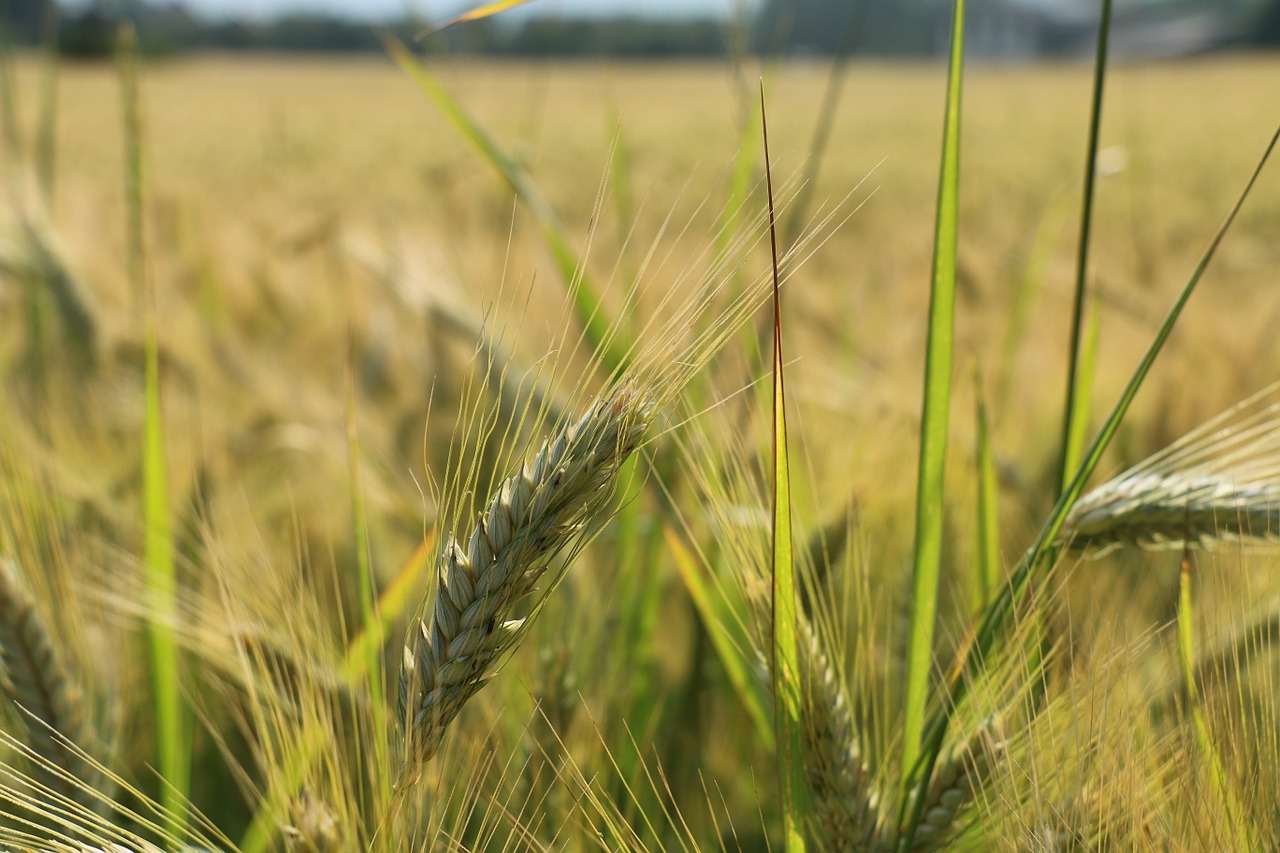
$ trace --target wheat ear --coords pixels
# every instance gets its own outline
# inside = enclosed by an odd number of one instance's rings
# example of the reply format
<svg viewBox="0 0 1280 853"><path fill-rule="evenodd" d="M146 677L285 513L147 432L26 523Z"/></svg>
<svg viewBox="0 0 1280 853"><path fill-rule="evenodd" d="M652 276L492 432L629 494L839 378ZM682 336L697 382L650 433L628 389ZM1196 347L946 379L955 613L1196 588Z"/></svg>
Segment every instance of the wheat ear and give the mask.
<svg viewBox="0 0 1280 853"><path fill-rule="evenodd" d="M528 629L528 619L511 618L516 604L532 595L550 560L579 542L587 524L605 508L613 492L622 463L638 448L655 409L654 399L632 385L622 385L593 405L581 418L547 441L519 473L503 482L464 544L450 539L438 560L434 605L430 619L418 619L406 644L399 686L400 716L404 729L406 766L411 768L429 759L437 751L444 731L468 699L481 688L494 669Z"/></svg>
<svg viewBox="0 0 1280 853"><path fill-rule="evenodd" d="M15 716L25 729L27 745L49 765L36 767L50 788L83 805L97 805L86 791L86 784L96 778L72 744L84 749L91 748L91 739L80 694L65 668L52 634L38 612L12 560L0 559L0 689L17 710Z"/></svg>

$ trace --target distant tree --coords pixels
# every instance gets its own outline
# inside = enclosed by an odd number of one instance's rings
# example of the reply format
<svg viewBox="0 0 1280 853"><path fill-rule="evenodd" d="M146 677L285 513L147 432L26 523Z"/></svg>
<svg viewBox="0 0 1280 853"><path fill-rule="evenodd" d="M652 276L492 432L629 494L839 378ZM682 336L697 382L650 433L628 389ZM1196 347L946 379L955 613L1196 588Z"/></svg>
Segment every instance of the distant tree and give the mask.
<svg viewBox="0 0 1280 853"><path fill-rule="evenodd" d="M720 56L726 50L724 25L712 19L668 22L634 18L604 19L585 18L563 19L547 19L529 20L511 38L491 46L501 52L518 55L583 57L606 56L637 58L654 58L684 56Z"/></svg>
<svg viewBox="0 0 1280 853"><path fill-rule="evenodd" d="M305 14L292 14L278 19L265 27L262 34L269 48L288 51L330 52L366 51L376 49L379 44L378 38L369 26L334 17Z"/></svg>
<svg viewBox="0 0 1280 853"><path fill-rule="evenodd" d="M213 49L239 51L251 49L257 45L257 39L253 28L248 24L242 21L227 21L208 24L203 33L202 44Z"/></svg>
<svg viewBox="0 0 1280 853"><path fill-rule="evenodd" d="M0 2L0 10L6 11L8 15L0 15L0 27L4 28L6 36L15 44L28 45L39 43L51 14L57 10L53 0L7 0L7 4Z"/></svg>
<svg viewBox="0 0 1280 853"><path fill-rule="evenodd" d="M1248 36L1251 42L1258 45L1272 47L1280 47L1280 0L1270 0L1258 10L1250 24Z"/></svg>
<svg viewBox="0 0 1280 853"><path fill-rule="evenodd" d="M59 48L64 55L79 59L97 59L111 56L114 48L118 22L103 2L97 2L75 15L64 18L59 31Z"/></svg>

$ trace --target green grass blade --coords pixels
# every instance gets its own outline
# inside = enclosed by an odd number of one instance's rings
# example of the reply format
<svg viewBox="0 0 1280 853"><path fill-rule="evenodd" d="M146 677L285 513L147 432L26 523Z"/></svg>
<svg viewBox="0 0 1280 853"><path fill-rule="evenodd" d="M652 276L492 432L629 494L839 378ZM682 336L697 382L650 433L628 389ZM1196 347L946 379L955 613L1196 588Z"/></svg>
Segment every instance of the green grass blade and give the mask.
<svg viewBox="0 0 1280 853"><path fill-rule="evenodd" d="M630 284L626 303L633 304L638 297L639 281L635 265L630 258L630 238L635 225L635 209L630 151L619 111L615 104L608 114L616 120L611 132L613 140L608 160L610 179L609 183L613 197L619 243L622 249L618 262L623 278ZM627 324L628 334L634 340L639 330L639 321L627 311L622 318Z"/></svg>
<svg viewBox="0 0 1280 853"><path fill-rule="evenodd" d="M426 29L418 35L419 39L425 38L462 23L475 21L490 17L510 9L523 5L532 0L496 0L498 1L481 5L455 17L438 26Z"/></svg>
<svg viewBox="0 0 1280 853"><path fill-rule="evenodd" d="M774 735L768 703L769 699L764 693L745 656L753 646L744 628L746 605L741 601L731 602L722 597L714 595L702 577L694 555L669 524L664 524L663 531L666 545L685 587L707 630L722 666L743 706L754 723L762 746L771 750L774 746Z"/></svg>
<svg viewBox="0 0 1280 853"><path fill-rule="evenodd" d="M374 737L375 759L382 766L389 766L387 723L385 715L380 710L385 708L382 660L382 635L378 630L382 623L378 613L374 592L377 582L372 571L367 517L362 484L359 437L356 419L356 397L354 371L354 339L349 336L346 370L346 422L353 531L355 546L361 610L363 624L374 633L364 650L365 675L369 686ZM379 774L378 779L383 781L387 788L379 792L385 799L390 796L388 774Z"/></svg>
<svg viewBox="0 0 1280 853"><path fill-rule="evenodd" d="M1192 674L1198 692L1209 686L1218 686L1258 660L1260 654L1273 648L1280 636L1280 598L1272 598L1268 604L1253 613L1247 620L1234 624L1225 635L1218 638L1215 643L1197 653ZM1152 719L1160 719L1172 712L1179 701L1185 701L1186 695L1182 682L1169 686L1165 693L1150 705Z"/></svg>
<svg viewBox="0 0 1280 853"><path fill-rule="evenodd" d="M999 590L1001 579L998 503L998 483L994 455L992 449L986 404L982 386L980 372L975 363L973 372L975 391L976 443L975 454L978 479L977 552L976 565L977 591L976 613L991 602Z"/></svg>
<svg viewBox="0 0 1280 853"><path fill-rule="evenodd" d="M1035 542L1022 557L1000 595L984 612L971 642L959 655L949 680L948 699L936 712L927 731L922 752L914 765L907 765L909 777L923 795L946 734L953 710L964 697L969 683L982 661L987 658L1017 604L1023 600L1032 579L1062 529L1067 516L1117 430L1227 232L1238 214L1280 139L1280 128L1277 128L1235 204L1214 235L1103 426L1086 453L1079 468L1051 512ZM911 828L902 843L909 846L914 827L921 816L915 812L906 825ZM919 796L916 802L923 803L925 797ZM1046 574L1053 568L1050 560Z"/></svg>
<svg viewBox="0 0 1280 853"><path fill-rule="evenodd" d="M397 38L387 37L385 46L392 59L430 99L468 143L495 169L531 212L553 257L561 279L568 287L578 321L582 324L587 342L600 360L605 372L613 374L630 362L631 341L620 338L621 332L606 314L596 288L579 266L578 257L553 209L524 169L501 150L494 139L467 113L463 107L410 51Z"/></svg>
<svg viewBox="0 0 1280 853"><path fill-rule="evenodd" d="M624 244L635 223L635 209L630 149L624 131L620 112L615 106L609 114L616 120L611 131L614 141L609 159L610 181L613 195L615 214L618 221L618 231L620 242Z"/></svg>
<svg viewBox="0 0 1280 853"><path fill-rule="evenodd" d="M1192 575L1193 566L1189 546L1184 546L1179 575L1179 597L1177 618L1178 654L1190 713L1200 757L1209 776L1212 792L1227 817L1225 831L1232 840L1232 848L1239 850L1260 850L1253 826L1223 766L1213 742L1201 701L1196 677Z"/></svg>
<svg viewBox="0 0 1280 853"><path fill-rule="evenodd" d="M179 679L179 648L167 615L175 612L177 591L159 372L159 350L155 292L147 274L142 210L143 172L138 80L138 49L135 31L127 25L120 30L118 50L125 133L129 273L134 291L143 308L145 345L145 406L143 448L144 540L144 566L152 620L149 629L159 771L163 779L159 799L165 811L167 834L179 841L186 837L187 799L191 769L190 744L183 712Z"/></svg>
<svg viewBox="0 0 1280 853"><path fill-rule="evenodd" d="M415 604L415 586L427 570L435 547L435 532L430 530L397 571L392 580L385 586L372 610L377 621L365 625L349 644L339 672L348 683L355 684L367 676L372 655L381 647L388 632Z"/></svg>
<svg viewBox="0 0 1280 853"><path fill-rule="evenodd" d="M1066 395L1062 426L1061 452L1057 484L1060 490L1065 489L1078 464L1078 448L1073 446L1073 435L1082 432L1087 413L1080 400L1087 399L1089 389L1080 376L1080 364L1083 330L1084 308L1087 292L1087 272L1095 186L1098 143L1107 60L1112 0L1103 0L1095 59L1095 64L1079 238L1077 248L1076 269Z"/></svg>
<svg viewBox="0 0 1280 853"><path fill-rule="evenodd" d="M1089 316L1078 358L1077 368L1072 378L1077 383L1069 429L1065 436L1063 460L1070 466L1067 470L1074 472L1085 449L1091 405L1090 398L1096 366L1100 337L1101 312L1098 301L1093 301L1089 308Z"/></svg>
<svg viewBox="0 0 1280 853"><path fill-rule="evenodd" d="M618 594L621 600L640 602L639 606L629 609L623 620L623 626L616 634L613 645L618 659L630 663L639 658L649 659L652 651L648 634L653 580L657 574L647 552L654 530L642 530L642 526L649 518L644 498L643 478L637 476L638 459L632 458L625 463L619 478L625 490L619 502L619 508L611 524L616 536L612 549L617 555Z"/></svg>
<svg viewBox="0 0 1280 853"><path fill-rule="evenodd" d="M772 525L772 663L771 670L781 806L783 810L786 850L795 853L805 850L803 829L807 821L806 792L803 762L800 678L798 651L798 599L792 541L791 501L782 341L781 304L775 219L763 84L761 80L761 114L774 282L772 480L773 500Z"/></svg>
<svg viewBox="0 0 1280 853"><path fill-rule="evenodd" d="M645 720L655 710L658 693L656 659L657 639L663 623L665 573L662 569L663 527L657 514L661 512L673 517L664 497L659 497L660 506L655 508L646 495L647 480L640 470L641 460L634 458L626 463L619 480L627 486L612 527L617 531L616 547L619 599L632 603L623 617L614 639L614 660L624 662L630 673L627 687L631 701L626 719L632 721ZM659 450L651 464L656 471L662 469L664 457L669 461L670 455Z"/></svg>
<svg viewBox="0 0 1280 853"><path fill-rule="evenodd" d="M628 674L613 695L621 711L616 720L642 729L658 726L664 707L676 707L687 692L682 685L668 693L663 686L657 657L664 614L670 614L669 603L664 596L665 566L662 560L664 530L654 513L646 491L647 478L640 473L640 464L653 464L655 471L659 466L657 459L650 463L634 457L625 463L619 477L623 490L618 511L610 525L617 538L606 547L616 556L617 585L612 593L613 600L629 602L611 633L609 656L615 668ZM643 754L627 748L615 756L622 773L632 779L643 770ZM695 632L707 631L703 610L695 605L698 624L692 627ZM669 737L676 728L683 733L687 727L667 727Z"/></svg>
<svg viewBox="0 0 1280 853"><path fill-rule="evenodd" d="M931 668L943 532L944 482L954 338L960 144L961 90L963 63L964 0L955 0L954 9L937 208L919 462L910 629L907 667L903 740L903 767L911 767L919 754Z"/></svg>
<svg viewBox="0 0 1280 853"><path fill-rule="evenodd" d="M365 625L349 644L339 671L346 684L357 685L367 677L373 657L379 654L386 634L405 613L417 604L418 585L435 551L435 535L429 531L383 590L373 610L377 621ZM302 747L286 766L277 768L276 781L260 800L257 810L236 849L242 853L263 853L271 848L279 832L279 806L295 794L302 785L311 766L328 744L312 729Z"/></svg>

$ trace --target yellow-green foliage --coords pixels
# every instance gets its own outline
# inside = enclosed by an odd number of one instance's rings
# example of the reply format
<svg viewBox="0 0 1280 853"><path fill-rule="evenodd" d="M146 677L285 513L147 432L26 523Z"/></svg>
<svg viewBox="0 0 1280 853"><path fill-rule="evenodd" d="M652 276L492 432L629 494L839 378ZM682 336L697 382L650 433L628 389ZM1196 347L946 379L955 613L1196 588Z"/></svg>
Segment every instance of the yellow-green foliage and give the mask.
<svg viewBox="0 0 1280 853"><path fill-rule="evenodd" d="M147 277L156 290L163 416L178 588L175 613L151 613L143 563L144 316L129 282L120 98L110 66L65 65L60 73L56 197L41 199L34 177L38 63L20 57L16 84L23 151L0 166L0 554L17 561L47 614L74 591L63 656L86 670L86 718L103 721L92 755L130 796L160 798L145 626L160 619L182 643L182 697L191 709L193 837L301 849L565 849L744 848L782 839L771 749L738 694L758 666L740 556L757 554L768 492L729 484L768 455L768 417L749 388L765 371L732 349L651 432L622 508L613 505L508 664L464 708L411 796L388 792L397 768L383 767L366 655L351 640L366 630L383 631L382 696L393 697L409 617L430 589L441 541L436 512L469 530L454 508L479 505L560 417L574 418L606 383L582 345L551 255L522 205L390 59L280 61L213 57L145 64L141 72ZM799 574L827 579L810 612L843 692L880 814L893 826L919 413L945 74L941 65L852 63L809 215L837 219L783 290L797 553L816 542ZM1179 555L1121 554L1064 565L982 680L949 736L963 745L968 721L1002 720L961 803L968 816L948 837L977 849L1205 849L1241 836L1210 791L1182 690L1174 636ZM751 280L768 270L760 188L749 198L743 242L717 240L736 150L755 129L754 92L730 66L465 62L430 65L469 112L538 183L613 313L637 292L627 323L645 345L677 345L673 321L725 244ZM1085 132L1090 68L973 66L965 74L959 226L956 356L980 364L1000 489L1002 566L1012 566L1052 505ZM1113 68L1108 83L1091 266L1102 309L1093 412L1107 411L1274 129L1266 99L1280 87L1280 59L1251 57ZM1275 378L1280 177L1264 175L1103 464L1114 474ZM1196 563L1196 635L1215 662L1197 696L1233 799L1269 842L1279 826L1280 734L1273 631L1232 632L1275 621L1254 607L1280 593L1273 558L1231 545ZM967 639L976 538L971 383L954 383L937 641L940 669ZM801 173L829 69L799 61L765 69L774 176ZM385 629L363 626L346 412L350 360L369 556ZM742 659L730 679L701 613L734 614ZM697 554L713 604L692 605L668 541ZM1049 664L1032 680L1017 667L1033 636L1046 640ZM484 396L489 361L525 396ZM612 198L625 180L635 221L620 223ZM127 830L159 843L158 829L131 822ZM1010 319L1019 299L1028 308L1023 332ZM609 167L615 141L626 151L625 167ZM1 739L0 762L22 746Z"/></svg>

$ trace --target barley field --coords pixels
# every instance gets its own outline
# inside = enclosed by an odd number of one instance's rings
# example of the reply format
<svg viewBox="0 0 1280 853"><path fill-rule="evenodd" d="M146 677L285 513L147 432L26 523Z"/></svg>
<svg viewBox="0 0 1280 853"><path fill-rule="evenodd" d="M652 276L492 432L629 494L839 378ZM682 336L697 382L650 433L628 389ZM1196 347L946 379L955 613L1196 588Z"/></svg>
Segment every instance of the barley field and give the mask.
<svg viewBox="0 0 1280 853"><path fill-rule="evenodd" d="M920 785L903 752L921 410L947 77L945 64L851 62L831 104L827 63L578 64L435 60L412 71L390 59L193 58L142 62L131 102L127 66L62 64L52 102L40 57L19 56L10 71L0 219L0 848L43 850L766 850L795 845L793 819L814 850L1268 850L1280 843L1280 575L1268 539L1279 530L1279 367L1280 173L1266 167L1088 483L1099 487L1046 543L1048 566L1015 594L991 644L978 628L1055 508L1093 69L1090 64L970 64L963 75L954 352L937 610L927 708L946 735ZM1086 440L1098 431L1261 156L1280 116L1280 57L1243 55L1113 67L1106 78L1088 268ZM771 574L770 255L758 99L763 80L778 220L798 608L793 616L799 754L782 747ZM1106 482L1243 400L1245 407L1127 480ZM129 112L137 109L139 183L131 182ZM452 105L495 147L460 131ZM801 793L778 787L794 759ZM815 149L815 125L831 120L826 148Z"/></svg>

